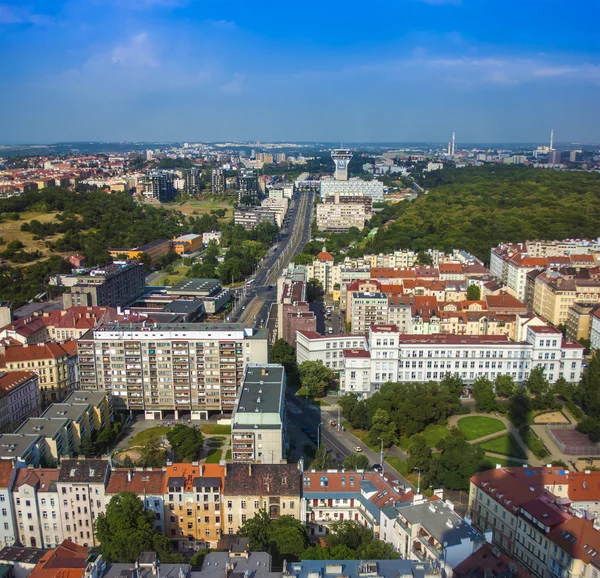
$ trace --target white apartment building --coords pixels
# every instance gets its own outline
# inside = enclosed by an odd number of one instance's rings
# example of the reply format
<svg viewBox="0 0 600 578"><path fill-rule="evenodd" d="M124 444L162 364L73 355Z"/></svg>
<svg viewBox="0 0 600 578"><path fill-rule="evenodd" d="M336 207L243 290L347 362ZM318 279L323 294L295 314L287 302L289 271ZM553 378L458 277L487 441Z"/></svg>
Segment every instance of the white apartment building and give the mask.
<svg viewBox="0 0 600 578"><path fill-rule="evenodd" d="M449 501L438 500L417 504L403 505L399 507L381 508L380 536L385 541L392 544L402 559L422 561L431 561L440 565L445 576L453 576L453 570L486 543L492 541L492 532L480 533L467 521L454 512L454 505Z"/></svg>
<svg viewBox="0 0 600 578"><path fill-rule="evenodd" d="M346 181L342 181L331 179L321 179L320 184L320 194L322 199L328 196L332 196L338 194L341 196L368 196L372 197L373 202L384 202L384 186L382 182L377 180L368 181L364 181L358 178L352 178Z"/></svg>
<svg viewBox="0 0 600 578"><path fill-rule="evenodd" d="M248 364L246 369L236 405L232 415L232 461L275 464L285 463L288 444L285 411L286 374L282 365L274 364Z"/></svg>
<svg viewBox="0 0 600 578"><path fill-rule="evenodd" d="M541 366L547 379L552 383L562 376L569 382L577 382L581 376L584 348L578 343L563 340L560 331L546 326L528 326L526 332L526 342L511 342L506 335L486 336L436 334L427 336L403 334L393 325L374 326L370 328L369 338L364 348L370 356L349 355L347 360L354 359L355 368L346 368L344 349L360 349L353 346L347 348L346 343L351 343L347 336L339 336L334 343L327 344L325 337L309 332L298 332L297 358L299 363L306 359L323 358L323 354L328 355L323 361L343 376L339 387L345 392L351 392L359 387L363 397L368 395L363 380L363 373L370 364L370 395L387 382L420 382L443 379L447 373L458 374L465 383L473 383L480 375L492 381L499 375L510 375L516 382L525 382L534 367ZM354 380L347 372L355 370Z"/></svg>
<svg viewBox="0 0 600 578"><path fill-rule="evenodd" d="M202 235L202 241L204 245L208 245L211 241L215 241L219 246L220 244L221 239L222 235L222 231L211 231L209 232L204 232Z"/></svg>
<svg viewBox="0 0 600 578"><path fill-rule="evenodd" d="M14 467L10 461L6 460L0 460L0 543L1 547L13 545L18 538L18 535L15 530L15 521L13 510L13 504L10 489L12 487L14 479L20 468Z"/></svg>
<svg viewBox="0 0 600 578"><path fill-rule="evenodd" d="M592 349L600 349L600 311L595 311L591 316L590 340Z"/></svg>
<svg viewBox="0 0 600 578"><path fill-rule="evenodd" d="M22 546L37 548L55 548L63 541L64 537L61 522L59 496L57 485L59 470L20 468L17 471L12 492L13 505L17 527L15 536Z"/></svg>
<svg viewBox="0 0 600 578"><path fill-rule="evenodd" d="M369 397L371 390L371 365L370 352L363 349L345 349L343 352L344 363L343 372L340 377L340 383L343 384L343 390L347 393L352 393L357 395L361 399Z"/></svg>
<svg viewBox="0 0 600 578"><path fill-rule="evenodd" d="M63 534L66 539L71 540L77 544L91 547L98 545L94 531L95 522L99 514L105 512L107 503L106 490L110 473L110 466L108 460L94 459L71 459L62 461L59 472L57 483L57 489L60 502L60 510Z"/></svg>
<svg viewBox="0 0 600 578"><path fill-rule="evenodd" d="M305 361L321 361L325 366L330 368L339 373L344 367L343 349L358 349L367 350L367 341L366 336L349 334L324 336L316 332L302 331L297 331L296 352L298 365Z"/></svg>
<svg viewBox="0 0 600 578"><path fill-rule="evenodd" d="M325 202L318 204L316 208L316 213L317 227L319 231L325 231L344 232L355 226L360 230L364 227L365 223L372 215L371 202L370 197L345 197L335 194L334 196L325 198Z"/></svg>
<svg viewBox="0 0 600 578"><path fill-rule="evenodd" d="M85 334L78 342L79 363L82 389L106 391L112 393L115 407L145 412L147 419L162 419L163 411L175 411L176 420L181 412L189 412L194 419L206 419L209 412L234 410L237 391L247 363L268 363L267 332L247 327L241 324L133 324L125 326L113 323L103 325Z"/></svg>
<svg viewBox="0 0 600 578"><path fill-rule="evenodd" d="M287 198L276 199L269 197L261 200L261 206L265 208L274 213L276 221L277 226L281 228L283 224L288 208L288 204L289 202Z"/></svg>
<svg viewBox="0 0 600 578"><path fill-rule="evenodd" d="M369 329L372 324L383 324L388 322L388 298L386 294L379 292L353 292L352 295L350 315L351 331L354 334L359 334L368 333Z"/></svg>

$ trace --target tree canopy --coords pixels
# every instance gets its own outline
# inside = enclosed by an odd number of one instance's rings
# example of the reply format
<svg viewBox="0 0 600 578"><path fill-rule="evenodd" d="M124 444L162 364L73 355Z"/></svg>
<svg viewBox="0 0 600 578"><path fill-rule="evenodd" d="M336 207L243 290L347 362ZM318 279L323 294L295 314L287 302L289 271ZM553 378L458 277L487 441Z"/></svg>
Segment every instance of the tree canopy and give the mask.
<svg viewBox="0 0 600 578"><path fill-rule="evenodd" d="M110 562L134 562L143 551L157 551L160 560L167 562L178 558L171 553L171 544L165 535L154 529L155 515L151 512L145 510L142 500L133 493L129 492L123 492L110 499L105 511L99 514L96 523L96 533L104 559Z"/></svg>
<svg viewBox="0 0 600 578"><path fill-rule="evenodd" d="M177 424L174 428L170 429L166 436L170 444L174 454L175 461L190 462L199 460L200 453L203 443L203 437L199 429L181 424Z"/></svg>

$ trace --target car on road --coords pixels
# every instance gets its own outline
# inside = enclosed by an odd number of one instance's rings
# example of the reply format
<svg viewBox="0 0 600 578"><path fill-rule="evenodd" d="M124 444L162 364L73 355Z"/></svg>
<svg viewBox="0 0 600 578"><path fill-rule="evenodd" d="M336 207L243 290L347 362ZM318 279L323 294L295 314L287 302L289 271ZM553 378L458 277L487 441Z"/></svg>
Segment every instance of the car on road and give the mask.
<svg viewBox="0 0 600 578"><path fill-rule="evenodd" d="M362 452L362 448L359 446L354 446L353 450L358 453Z"/></svg>
<svg viewBox="0 0 600 578"><path fill-rule="evenodd" d="M336 427L337 425L337 421L333 419L331 420L330 421L330 426L332 427Z"/></svg>
<svg viewBox="0 0 600 578"><path fill-rule="evenodd" d="M383 471L383 468L381 464L374 464L371 468L372 471L381 472Z"/></svg>

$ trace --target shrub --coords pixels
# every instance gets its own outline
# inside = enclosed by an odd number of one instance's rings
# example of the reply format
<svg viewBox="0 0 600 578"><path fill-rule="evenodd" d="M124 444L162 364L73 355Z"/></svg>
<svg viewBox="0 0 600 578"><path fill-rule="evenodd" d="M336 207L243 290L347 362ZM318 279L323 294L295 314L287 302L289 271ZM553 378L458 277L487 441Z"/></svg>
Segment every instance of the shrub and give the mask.
<svg viewBox="0 0 600 578"><path fill-rule="evenodd" d="M471 413L471 411L470 407L466 406L461 406L455 413L455 415L466 415Z"/></svg>

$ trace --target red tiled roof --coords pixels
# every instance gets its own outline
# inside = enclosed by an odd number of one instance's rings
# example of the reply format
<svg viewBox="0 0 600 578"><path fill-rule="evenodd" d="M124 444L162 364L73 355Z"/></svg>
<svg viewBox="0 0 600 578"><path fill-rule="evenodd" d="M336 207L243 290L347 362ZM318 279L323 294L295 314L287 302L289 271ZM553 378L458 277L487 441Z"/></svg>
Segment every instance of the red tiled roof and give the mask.
<svg viewBox="0 0 600 578"><path fill-rule="evenodd" d="M5 360L7 364L17 362L52 358L57 359L61 357L71 355L71 353L67 352L60 344L52 342L39 345L17 345L6 348L5 353Z"/></svg>
<svg viewBox="0 0 600 578"><path fill-rule="evenodd" d="M593 561L595 566L600 566L600 558L597 556L600 551L600 532L594 528L594 523L590 520L573 516L571 519L567 520L552 530L548 533L548 538L556 544L570 556L575 559L580 559L585 565Z"/></svg>
<svg viewBox="0 0 600 578"><path fill-rule="evenodd" d="M511 343L506 335L497 336L477 335L462 335L441 334L419 335L399 334L400 343L404 345L413 344L428 344L445 345L443 344L454 345L463 344L470 345L479 344L483 345L488 344L500 344Z"/></svg>
<svg viewBox="0 0 600 578"><path fill-rule="evenodd" d="M326 251L321 251L317 256L317 260L324 261L334 261L333 257L330 253Z"/></svg>
<svg viewBox="0 0 600 578"><path fill-rule="evenodd" d="M25 383L33 378L37 378L37 374L33 372L23 371L10 371L0 377L0 395L9 393L17 387Z"/></svg>
<svg viewBox="0 0 600 578"><path fill-rule="evenodd" d="M59 470L54 468L39 468L35 469L21 468L17 472L15 483L15 487L19 487L26 484L35 487L36 485L39 492L46 492L50 490L52 485L58 481L59 474Z"/></svg>
<svg viewBox="0 0 600 578"><path fill-rule="evenodd" d="M343 353L344 358L370 358L370 354L369 351L365 350L349 349L345 349L344 348Z"/></svg>
<svg viewBox="0 0 600 578"><path fill-rule="evenodd" d="M0 488L4 489L7 488L13 473L13 469L12 462L8 460L0 460Z"/></svg>
<svg viewBox="0 0 600 578"><path fill-rule="evenodd" d="M462 264L458 263L443 263L439 265L439 272L448 274L452 273L453 274L463 274L463 268Z"/></svg>
<svg viewBox="0 0 600 578"><path fill-rule="evenodd" d="M116 469L111 472L109 483L106 490L106 494L117 494L125 491L129 491L141 495L145 493L155 495L164 493L166 473L161 470L146 470L142 471L125 469ZM127 480L129 475L131 475L131 481Z"/></svg>
<svg viewBox="0 0 600 578"><path fill-rule="evenodd" d="M404 269L388 267L372 267L370 270L371 274L371 278L396 278L411 279L415 279L416 275L414 269Z"/></svg>

